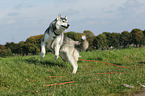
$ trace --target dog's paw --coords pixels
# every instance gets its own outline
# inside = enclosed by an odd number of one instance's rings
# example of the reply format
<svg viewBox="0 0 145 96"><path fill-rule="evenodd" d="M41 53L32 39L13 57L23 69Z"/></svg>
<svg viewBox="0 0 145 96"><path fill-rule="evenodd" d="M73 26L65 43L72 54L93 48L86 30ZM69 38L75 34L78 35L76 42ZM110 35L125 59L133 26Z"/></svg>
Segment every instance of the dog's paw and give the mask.
<svg viewBox="0 0 145 96"><path fill-rule="evenodd" d="M75 74L76 74L78 66L75 66L72 73Z"/></svg>
<svg viewBox="0 0 145 96"><path fill-rule="evenodd" d="M76 74L77 70L73 70L72 74Z"/></svg>
<svg viewBox="0 0 145 96"><path fill-rule="evenodd" d="M72 74L76 74L77 73L73 71Z"/></svg>
<svg viewBox="0 0 145 96"><path fill-rule="evenodd" d="M57 60L59 56L60 55L54 55L54 59Z"/></svg>
<svg viewBox="0 0 145 96"><path fill-rule="evenodd" d="M40 56L42 58L46 55L43 53L41 53Z"/></svg>

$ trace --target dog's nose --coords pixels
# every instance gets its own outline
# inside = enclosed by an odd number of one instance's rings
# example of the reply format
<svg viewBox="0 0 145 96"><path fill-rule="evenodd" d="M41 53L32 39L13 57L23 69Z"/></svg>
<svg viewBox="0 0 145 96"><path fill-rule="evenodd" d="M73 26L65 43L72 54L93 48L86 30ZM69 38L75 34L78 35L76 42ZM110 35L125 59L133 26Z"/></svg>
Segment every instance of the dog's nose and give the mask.
<svg viewBox="0 0 145 96"><path fill-rule="evenodd" d="M68 27L71 25L67 24L67 28Z"/></svg>

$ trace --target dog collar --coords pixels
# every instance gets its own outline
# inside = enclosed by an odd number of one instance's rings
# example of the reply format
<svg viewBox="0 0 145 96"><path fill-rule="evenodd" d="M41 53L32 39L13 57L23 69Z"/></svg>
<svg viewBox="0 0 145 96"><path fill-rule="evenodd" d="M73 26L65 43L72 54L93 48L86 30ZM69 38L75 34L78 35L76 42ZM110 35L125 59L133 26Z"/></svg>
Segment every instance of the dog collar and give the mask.
<svg viewBox="0 0 145 96"><path fill-rule="evenodd" d="M57 36L61 34L57 34L54 30L54 34Z"/></svg>

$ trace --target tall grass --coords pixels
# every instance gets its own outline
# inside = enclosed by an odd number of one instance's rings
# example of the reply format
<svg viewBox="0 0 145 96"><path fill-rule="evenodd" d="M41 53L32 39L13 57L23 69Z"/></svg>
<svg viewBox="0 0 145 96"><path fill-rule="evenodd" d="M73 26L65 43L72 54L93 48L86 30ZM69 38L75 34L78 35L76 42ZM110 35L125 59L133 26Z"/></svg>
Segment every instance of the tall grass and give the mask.
<svg viewBox="0 0 145 96"><path fill-rule="evenodd" d="M127 69L109 65L108 64L92 62L78 61L79 67L77 72L74 76L72 73L72 67L69 63L63 62L60 57L58 60L54 60L53 56L55 55L51 54L46 55L41 61L39 55L33 56L23 56L25 57L19 56L3 58L0 58L0 95L53 95L58 96L62 95L71 96L90 96L95 95L100 96L104 96L108 95L111 96L132 95L142 90L142 88L138 83L138 81L145 85L145 48L130 48L132 49L127 49L107 51L99 51L85 52L81 52L80 55L82 56L81 59L101 61L110 63L122 66L133 68L134 69ZM44 85L48 85L58 83L68 82L70 81L74 81L74 83L67 84L61 85L47 86L47 87ZM133 86L135 87L133 88L128 88L122 85L123 84L127 84ZM53 77L49 78L49 76L61 76L59 77ZM107 73L105 74L96 74L98 73ZM109 74L109 73L111 72L115 72L111 74Z"/></svg>

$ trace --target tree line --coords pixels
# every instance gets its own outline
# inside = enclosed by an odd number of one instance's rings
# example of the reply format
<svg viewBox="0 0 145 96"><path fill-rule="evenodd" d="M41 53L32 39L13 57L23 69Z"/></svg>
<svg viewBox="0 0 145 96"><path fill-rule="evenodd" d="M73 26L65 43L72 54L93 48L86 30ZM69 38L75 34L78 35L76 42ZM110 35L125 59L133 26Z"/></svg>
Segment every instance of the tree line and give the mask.
<svg viewBox="0 0 145 96"><path fill-rule="evenodd" d="M145 44L145 30L138 29L134 29L130 32L126 31L121 32L123 33L118 33L112 32L114 33L106 32L102 32L104 33L97 35L99 36L95 36L94 33L88 30L85 30L83 33L69 32L64 33L65 35L73 39L73 40L80 41L82 35L86 35L87 39L89 42L89 46L88 50L107 50L114 49L127 48L131 46L136 47L143 47ZM33 54L31 55L39 54L40 52L41 42L41 38L42 40L43 35L38 35L36 36L32 36L26 39L26 41L22 41L18 43L13 43L15 42L8 43L8 42L4 45L0 45L0 57L16 55L26 55ZM49 51L48 49L47 51Z"/></svg>

